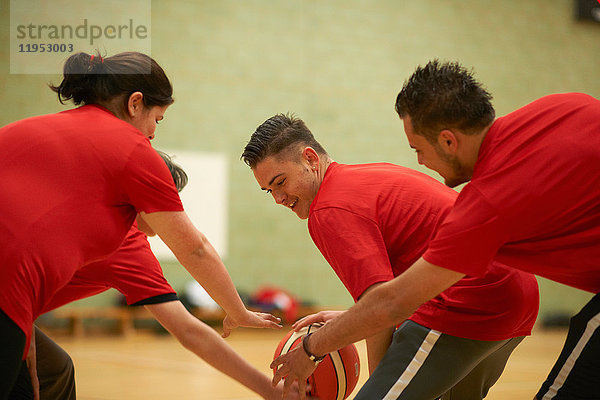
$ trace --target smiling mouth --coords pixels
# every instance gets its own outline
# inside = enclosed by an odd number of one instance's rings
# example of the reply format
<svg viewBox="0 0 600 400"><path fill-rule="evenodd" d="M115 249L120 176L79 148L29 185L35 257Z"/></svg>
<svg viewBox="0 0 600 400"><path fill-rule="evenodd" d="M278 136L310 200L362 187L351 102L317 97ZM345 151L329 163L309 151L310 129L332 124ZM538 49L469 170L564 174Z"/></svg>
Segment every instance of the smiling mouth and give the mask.
<svg viewBox="0 0 600 400"><path fill-rule="evenodd" d="M296 204L298 200L298 199L295 200L287 206L291 209L293 209L293 208Z"/></svg>

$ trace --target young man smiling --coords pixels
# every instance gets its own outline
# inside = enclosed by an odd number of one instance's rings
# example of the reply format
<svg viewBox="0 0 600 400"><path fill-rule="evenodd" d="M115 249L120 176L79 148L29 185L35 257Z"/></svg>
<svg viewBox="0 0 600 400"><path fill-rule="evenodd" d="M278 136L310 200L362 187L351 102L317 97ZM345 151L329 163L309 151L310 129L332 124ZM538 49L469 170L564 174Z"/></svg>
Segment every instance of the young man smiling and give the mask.
<svg viewBox="0 0 600 400"><path fill-rule="evenodd" d="M383 327L408 317L419 304L432 298L466 275L479 276L487 272L489 260L495 259L517 268L596 294L592 299L572 320L562 353L536 396L537 400L598 399L598 381L600 377L600 264L600 101L590 96L578 93L558 94L543 97L503 117L496 118L490 95L468 70L456 63L442 63L436 60L418 68L405 84L397 98L396 111L403 120L409 143L417 151L419 162L439 172L450 187L470 181L462 190L452 210L438 230L427 251L403 274L366 295L356 306L315 333L304 344L318 356L370 335ZM313 368L300 353L295 352L279 358L272 364L281 366L274 382L287 374L286 384L307 378Z"/></svg>
<svg viewBox="0 0 600 400"><path fill-rule="evenodd" d="M426 250L429 241L452 207L457 193L424 174L396 165L383 163L355 165L335 163L300 119L279 114L265 121L252 136L241 157L250 166L261 189L271 194L277 203L289 207L300 219L308 219L308 226L312 239L356 301L386 282L401 274ZM499 377L511 353L525 335L529 334L537 315L538 295L535 278L529 274L515 271L497 262L492 262L488 271L480 277L462 279L454 286L420 307L397 329L393 322L367 337L370 378L355 399L392 398L418 400L442 398L446 399L481 400ZM323 312L305 318L295 325L296 330L312 322L325 322L337 317L341 313Z"/></svg>

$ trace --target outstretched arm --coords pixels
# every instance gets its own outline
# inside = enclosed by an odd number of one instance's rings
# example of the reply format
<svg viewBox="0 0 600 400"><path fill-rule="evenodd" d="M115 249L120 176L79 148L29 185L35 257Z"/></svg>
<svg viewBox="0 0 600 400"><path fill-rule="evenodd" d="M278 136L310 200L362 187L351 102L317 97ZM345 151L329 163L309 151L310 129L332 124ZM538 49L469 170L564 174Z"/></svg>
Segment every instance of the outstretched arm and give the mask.
<svg viewBox="0 0 600 400"><path fill-rule="evenodd" d="M307 348L313 355L320 356L365 338L370 337L408 318L421 305L454 284L465 275L436 266L421 258L414 265L399 276L387 282L376 288L359 300L356 305L315 332L306 342ZM304 391L306 379L315 369L314 364L309 360L301 346L279 357L271 364L271 368L279 367L273 379L274 385L285 376L285 393L290 392L290 385L297 380L301 399Z"/></svg>
<svg viewBox="0 0 600 400"><path fill-rule="evenodd" d="M369 374L372 374L374 370L385 354L391 342L393 334L395 330L395 325L379 332L371 337L367 337L366 340L368 360L369 370ZM309 315L295 322L292 326L295 331L299 331L301 329L314 323L325 323L338 317L346 311L329 311L321 311L317 313ZM374 289L382 283L371 285L363 294L363 296Z"/></svg>
<svg viewBox="0 0 600 400"><path fill-rule="evenodd" d="M167 212L141 213L141 217L171 250L178 260L205 289L218 304L224 309L228 316L224 324L224 336L228 336L231 330L238 326L280 328L279 319L269 314L248 311L241 300L227 271L219 256L206 237L195 228L185 212Z"/></svg>
<svg viewBox="0 0 600 400"><path fill-rule="evenodd" d="M210 327L191 315L179 301L169 302L145 306L164 327L187 349L191 351L218 370L239 382L265 399L281 399L282 393L282 388L272 388L271 379L251 365L237 353Z"/></svg>

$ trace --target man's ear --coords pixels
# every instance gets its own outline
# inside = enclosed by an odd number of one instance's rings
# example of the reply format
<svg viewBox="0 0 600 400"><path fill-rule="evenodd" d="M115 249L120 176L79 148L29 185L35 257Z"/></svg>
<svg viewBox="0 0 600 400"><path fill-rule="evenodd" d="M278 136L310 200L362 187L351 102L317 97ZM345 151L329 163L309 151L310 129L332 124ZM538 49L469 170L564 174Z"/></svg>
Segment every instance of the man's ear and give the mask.
<svg viewBox="0 0 600 400"><path fill-rule="evenodd" d="M137 90L129 96L127 103L127 111L128 115L132 118L144 108L143 98L143 94Z"/></svg>
<svg viewBox="0 0 600 400"><path fill-rule="evenodd" d="M456 154L458 147L458 137L453 131L445 129L441 131L438 137L438 145L442 148L445 153L452 154Z"/></svg>
<svg viewBox="0 0 600 400"><path fill-rule="evenodd" d="M309 146L304 148L302 152L302 158L308 163L312 170L318 168L320 158L318 154L312 147Z"/></svg>

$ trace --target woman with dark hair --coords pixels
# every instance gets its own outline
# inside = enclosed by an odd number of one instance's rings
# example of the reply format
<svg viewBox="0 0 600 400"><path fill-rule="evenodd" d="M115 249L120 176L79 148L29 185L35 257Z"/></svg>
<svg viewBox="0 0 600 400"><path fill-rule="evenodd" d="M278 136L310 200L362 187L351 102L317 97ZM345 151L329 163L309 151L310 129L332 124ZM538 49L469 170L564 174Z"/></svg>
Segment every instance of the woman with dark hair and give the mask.
<svg viewBox="0 0 600 400"><path fill-rule="evenodd" d="M65 304L101 293L111 288L118 290L130 306L144 306L163 327L169 332L187 349L213 367L266 399L282 399L282 384L275 388L271 385L271 378L255 368L238 354L215 330L192 315L184 306L164 276L161 266L152 252L146 234L134 223L119 248L106 259L89 264L77 270L70 281L47 300L43 312L48 312ZM38 398L42 400L76 400L75 367L70 355L36 326L27 360L27 369L23 367L10 395L10 400L26 400ZM187 174L168 154L157 150L171 172L177 190L181 192L188 182Z"/></svg>
<svg viewBox="0 0 600 400"><path fill-rule="evenodd" d="M65 62L63 80L60 85L51 87L58 95L61 102L71 100L82 107L58 113L25 119L0 128L0 148L4 149L0 162L0 208L3 216L0 222L0 255L2 275L0 282L0 377L0 399L7 398L28 349L33 327L33 321L56 291L63 287L81 267L107 257L117 249L137 217L163 240L189 272L227 313L224 323L224 337L236 326L278 327L277 319L269 314L253 313L246 309L217 253L205 237L192 224L184 210L172 177L164 161L150 145L156 126L173 100L172 87L162 68L151 58L143 54L130 52L104 58L83 53L74 54Z"/></svg>

